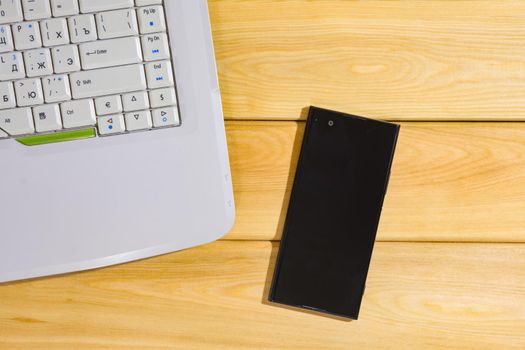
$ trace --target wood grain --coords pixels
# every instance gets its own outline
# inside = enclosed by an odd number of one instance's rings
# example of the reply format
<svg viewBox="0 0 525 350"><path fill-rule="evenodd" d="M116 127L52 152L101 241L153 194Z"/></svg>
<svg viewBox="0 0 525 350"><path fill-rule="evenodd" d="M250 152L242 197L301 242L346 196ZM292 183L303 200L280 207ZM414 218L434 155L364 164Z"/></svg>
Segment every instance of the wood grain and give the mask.
<svg viewBox="0 0 525 350"><path fill-rule="evenodd" d="M217 349L303 349L307 350L370 349L525 349L525 244L525 208L525 124L515 123L443 123L427 121L525 121L525 1L460 1L230 0L209 0L225 117L232 120L227 127L237 210L236 225L223 241L155 258L99 270L0 285L0 349L126 349ZM293 120L304 119L304 108L311 104L376 118L416 122L403 122L391 180L374 253L359 322L348 322L269 304L265 302L278 244L259 240L279 240L305 124Z"/></svg>
<svg viewBox="0 0 525 350"><path fill-rule="evenodd" d="M436 348L459 349L522 349L525 345L525 246L509 244L490 245L474 244L378 243L375 251L359 321L347 322L263 303L269 273L277 249L268 242L219 242L210 245L143 261L100 270L8 285L0 287L0 349L279 349L393 349L421 349Z"/></svg>
<svg viewBox="0 0 525 350"><path fill-rule="evenodd" d="M521 1L347 1L343 0L291 1L256 0L230 1L213 0L209 1L225 116L230 119L299 119L302 108L311 105L336 109L366 116L396 120L525 120L525 2Z"/></svg>
<svg viewBox="0 0 525 350"><path fill-rule="evenodd" d="M378 234L378 240L397 241L493 241L525 242L525 135L525 124L516 123L409 123L402 124L391 178ZM303 133L303 123L291 122L227 122L227 130L237 211L236 224L227 239L279 239L285 215Z"/></svg>

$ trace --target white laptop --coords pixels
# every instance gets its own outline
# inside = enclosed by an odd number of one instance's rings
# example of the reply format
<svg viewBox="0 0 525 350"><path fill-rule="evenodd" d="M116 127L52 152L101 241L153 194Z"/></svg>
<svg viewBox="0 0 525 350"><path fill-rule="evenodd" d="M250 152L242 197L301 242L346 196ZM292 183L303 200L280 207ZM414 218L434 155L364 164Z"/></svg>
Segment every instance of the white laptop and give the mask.
<svg viewBox="0 0 525 350"><path fill-rule="evenodd" d="M215 240L227 232L234 222L234 206L224 127L207 4L204 0L0 0L0 282L10 281L101 267L180 250Z"/></svg>

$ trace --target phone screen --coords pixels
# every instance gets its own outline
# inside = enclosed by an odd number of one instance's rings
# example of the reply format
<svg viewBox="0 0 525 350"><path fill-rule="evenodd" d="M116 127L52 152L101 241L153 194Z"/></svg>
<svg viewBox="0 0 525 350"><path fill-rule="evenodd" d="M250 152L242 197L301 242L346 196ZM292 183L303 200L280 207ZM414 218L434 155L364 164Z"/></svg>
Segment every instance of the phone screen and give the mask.
<svg viewBox="0 0 525 350"><path fill-rule="evenodd" d="M308 119L287 215L270 295L270 301L357 319L367 275L398 133L399 125L344 114L322 109L311 107Z"/></svg>

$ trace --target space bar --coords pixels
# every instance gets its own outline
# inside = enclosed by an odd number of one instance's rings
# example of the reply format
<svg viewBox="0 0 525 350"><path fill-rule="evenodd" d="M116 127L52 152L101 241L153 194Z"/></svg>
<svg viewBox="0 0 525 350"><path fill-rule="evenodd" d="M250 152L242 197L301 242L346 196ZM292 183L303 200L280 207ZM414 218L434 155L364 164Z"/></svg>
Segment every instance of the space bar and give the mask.
<svg viewBox="0 0 525 350"><path fill-rule="evenodd" d="M94 97L128 92L146 89L146 80L143 65L135 65L123 66L101 69L78 72L70 75L70 80L72 88L72 94L74 99L78 99L90 97Z"/></svg>

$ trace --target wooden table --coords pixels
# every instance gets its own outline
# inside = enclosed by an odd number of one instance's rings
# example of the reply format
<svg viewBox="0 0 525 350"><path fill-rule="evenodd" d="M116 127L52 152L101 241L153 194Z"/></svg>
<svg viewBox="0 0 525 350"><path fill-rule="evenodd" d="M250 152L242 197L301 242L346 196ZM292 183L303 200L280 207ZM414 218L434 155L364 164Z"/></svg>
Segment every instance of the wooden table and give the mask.
<svg viewBox="0 0 525 350"><path fill-rule="evenodd" d="M236 226L223 240L198 248L110 268L0 286L0 349L423 349L432 348L463 349L525 348L525 131L525 92L525 1L318 1L214 0L210 6L229 143L238 214ZM265 301L304 126L304 107L315 105L367 116L402 122L401 136L360 317L358 322L346 322L269 305Z"/></svg>

